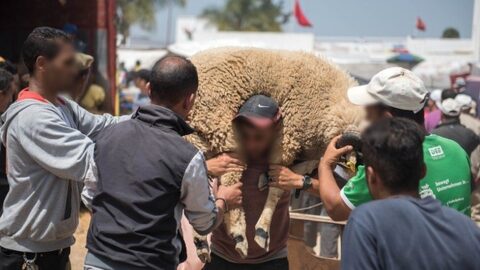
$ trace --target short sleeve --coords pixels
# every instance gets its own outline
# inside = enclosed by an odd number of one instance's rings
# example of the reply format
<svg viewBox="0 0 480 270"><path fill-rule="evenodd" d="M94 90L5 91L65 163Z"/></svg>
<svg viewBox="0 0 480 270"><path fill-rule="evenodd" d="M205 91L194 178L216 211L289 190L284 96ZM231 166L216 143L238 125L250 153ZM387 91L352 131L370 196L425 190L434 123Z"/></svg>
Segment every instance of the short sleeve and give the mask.
<svg viewBox="0 0 480 270"><path fill-rule="evenodd" d="M362 204L373 200L368 187L365 170L365 166L359 166L358 169L357 174L349 180L345 186L341 189L340 193L342 199L348 207L352 210Z"/></svg>

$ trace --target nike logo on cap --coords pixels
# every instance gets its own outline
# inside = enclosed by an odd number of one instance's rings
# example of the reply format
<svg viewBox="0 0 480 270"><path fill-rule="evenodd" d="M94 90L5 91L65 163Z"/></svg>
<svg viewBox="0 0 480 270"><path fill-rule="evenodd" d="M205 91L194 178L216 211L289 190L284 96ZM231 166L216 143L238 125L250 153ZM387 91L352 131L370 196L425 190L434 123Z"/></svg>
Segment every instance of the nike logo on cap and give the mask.
<svg viewBox="0 0 480 270"><path fill-rule="evenodd" d="M269 106L265 106L265 105L258 104L258 107L261 108L269 108Z"/></svg>

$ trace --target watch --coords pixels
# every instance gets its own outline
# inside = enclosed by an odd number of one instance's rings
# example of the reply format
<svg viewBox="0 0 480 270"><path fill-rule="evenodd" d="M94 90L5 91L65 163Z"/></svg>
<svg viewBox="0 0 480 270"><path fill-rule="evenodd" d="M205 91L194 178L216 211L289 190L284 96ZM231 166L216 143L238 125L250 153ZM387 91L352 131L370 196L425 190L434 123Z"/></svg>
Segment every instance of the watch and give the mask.
<svg viewBox="0 0 480 270"><path fill-rule="evenodd" d="M301 190L307 190L312 187L312 180L310 176L306 175L304 175L303 178L303 185L301 189L296 189L295 192L295 198L299 198Z"/></svg>
<svg viewBox="0 0 480 270"><path fill-rule="evenodd" d="M310 176L306 175L305 175L303 179L303 185L302 190L307 190L312 187L312 180Z"/></svg>

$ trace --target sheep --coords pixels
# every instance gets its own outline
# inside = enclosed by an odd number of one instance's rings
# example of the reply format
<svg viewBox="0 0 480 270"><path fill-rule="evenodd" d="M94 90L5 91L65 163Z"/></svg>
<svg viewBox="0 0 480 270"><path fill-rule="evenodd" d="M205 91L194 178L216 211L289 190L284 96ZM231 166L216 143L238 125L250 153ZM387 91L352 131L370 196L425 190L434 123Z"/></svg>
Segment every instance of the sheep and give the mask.
<svg viewBox="0 0 480 270"><path fill-rule="evenodd" d="M283 116L280 132L270 159L270 164L292 165L294 160L312 160L319 159L327 144L333 137L348 129L356 127L362 115L356 107L350 105L346 99L346 91L355 81L346 73L333 64L326 60L307 53L245 48L217 48L196 54L191 59L197 69L199 77L199 88L196 101L189 118L189 122L196 132L186 138L204 152L207 158L225 152L237 151L236 136L231 122L241 105L250 97L256 94L262 94L270 96L278 102ZM255 227L255 242L268 252L271 218L283 190L270 187L264 209ZM236 242L236 249L242 257L247 256L248 246L245 232L246 228L244 208L230 210L225 216L224 221L227 231ZM202 261L209 261L209 248L205 237L195 236L197 253ZM220 177L221 184L228 186L238 182L242 173L230 173Z"/></svg>

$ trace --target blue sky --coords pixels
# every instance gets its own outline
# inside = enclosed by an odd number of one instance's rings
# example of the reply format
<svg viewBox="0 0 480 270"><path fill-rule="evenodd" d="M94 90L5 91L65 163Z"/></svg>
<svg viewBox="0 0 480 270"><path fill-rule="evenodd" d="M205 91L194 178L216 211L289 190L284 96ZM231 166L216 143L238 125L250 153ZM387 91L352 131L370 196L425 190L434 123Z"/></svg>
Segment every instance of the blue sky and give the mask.
<svg viewBox="0 0 480 270"><path fill-rule="evenodd" d="M317 36L353 36L357 37L372 36L387 36L392 37L409 35L414 33L416 17L420 16L425 22L427 26L427 32L417 34L422 37L439 37L445 28L451 26L459 30L461 37L469 38L471 34L471 29L473 14L473 0L300 0L303 10L314 26L313 28L303 28L297 25L294 20L284 26L285 31L306 32L313 32ZM205 7L222 6L227 0L188 0L187 6L183 8L175 8L173 12L174 17L182 15L199 15ZM132 30L133 36L148 36L153 40L164 40L166 29L166 10L157 10L157 25L153 31L146 32L135 26ZM285 11L292 9L294 0L283 0Z"/></svg>

